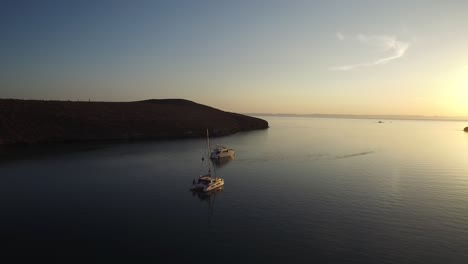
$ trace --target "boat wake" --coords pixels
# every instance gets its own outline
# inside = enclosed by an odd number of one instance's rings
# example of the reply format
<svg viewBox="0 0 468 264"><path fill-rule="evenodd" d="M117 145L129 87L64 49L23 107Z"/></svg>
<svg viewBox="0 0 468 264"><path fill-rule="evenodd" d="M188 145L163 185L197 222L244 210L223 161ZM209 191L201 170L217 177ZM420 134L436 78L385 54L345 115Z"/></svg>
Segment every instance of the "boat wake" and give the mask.
<svg viewBox="0 0 468 264"><path fill-rule="evenodd" d="M363 152L357 153L341 156L336 157L336 159L341 159L353 157L365 155L374 153L374 151L366 151L368 152Z"/></svg>

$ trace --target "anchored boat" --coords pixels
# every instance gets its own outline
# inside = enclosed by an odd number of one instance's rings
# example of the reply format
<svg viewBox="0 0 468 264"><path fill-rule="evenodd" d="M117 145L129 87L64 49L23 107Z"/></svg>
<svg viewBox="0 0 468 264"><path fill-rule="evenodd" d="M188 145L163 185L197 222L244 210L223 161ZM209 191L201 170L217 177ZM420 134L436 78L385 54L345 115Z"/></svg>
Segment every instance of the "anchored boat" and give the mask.
<svg viewBox="0 0 468 264"><path fill-rule="evenodd" d="M208 173L200 176L192 181L192 185L191 190L207 192L217 189L223 186L224 186L224 179L217 177L216 173L213 166L212 165L211 160L208 160ZM207 138L208 154L210 154L209 133L207 128ZM211 168L213 168L213 175L212 176L212 172ZM204 158L202 158L202 163L204 160Z"/></svg>
<svg viewBox="0 0 468 264"><path fill-rule="evenodd" d="M223 146L215 146L217 147L213 149L210 156L211 159L220 159L224 158L233 157L233 156L235 152L234 150Z"/></svg>

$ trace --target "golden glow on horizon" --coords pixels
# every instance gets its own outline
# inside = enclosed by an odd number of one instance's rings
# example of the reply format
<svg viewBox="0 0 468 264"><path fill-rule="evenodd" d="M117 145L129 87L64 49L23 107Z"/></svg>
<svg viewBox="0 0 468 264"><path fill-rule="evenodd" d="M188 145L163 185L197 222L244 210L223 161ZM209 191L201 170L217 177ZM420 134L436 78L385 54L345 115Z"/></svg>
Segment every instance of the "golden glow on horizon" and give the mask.
<svg viewBox="0 0 468 264"><path fill-rule="evenodd" d="M444 103L445 108L454 115L460 115L464 116L468 115L468 67L465 67L460 70L456 71L452 79L449 81L447 86L444 90L445 94L442 99Z"/></svg>

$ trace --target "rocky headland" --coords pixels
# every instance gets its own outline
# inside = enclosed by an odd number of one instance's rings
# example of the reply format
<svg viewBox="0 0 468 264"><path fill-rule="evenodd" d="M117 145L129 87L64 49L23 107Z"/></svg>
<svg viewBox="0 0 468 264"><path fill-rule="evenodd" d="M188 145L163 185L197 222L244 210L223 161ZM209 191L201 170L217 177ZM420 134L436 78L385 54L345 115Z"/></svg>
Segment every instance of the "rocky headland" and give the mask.
<svg viewBox="0 0 468 264"><path fill-rule="evenodd" d="M114 102L52 101L5 99L0 99L0 144L26 144L56 142L73 142L82 141L115 140L159 139L176 138L205 137L207 127L211 136L223 136L245 131L264 129L268 128L268 122L258 118L224 111L183 99L156 99L132 102Z"/></svg>

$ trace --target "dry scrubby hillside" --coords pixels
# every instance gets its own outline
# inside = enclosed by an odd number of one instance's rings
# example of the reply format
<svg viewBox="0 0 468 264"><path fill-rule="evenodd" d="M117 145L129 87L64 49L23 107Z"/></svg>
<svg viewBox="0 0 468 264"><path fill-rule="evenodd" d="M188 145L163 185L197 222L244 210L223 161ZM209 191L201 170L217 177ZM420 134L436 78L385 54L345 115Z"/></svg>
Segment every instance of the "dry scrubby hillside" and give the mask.
<svg viewBox="0 0 468 264"><path fill-rule="evenodd" d="M48 142L83 141L97 140L144 139L195 137L204 136L208 127L212 136L222 136L244 131L268 128L268 124L265 120L234 113L226 112L190 101L179 99L171 99L149 100L134 102L82 102L0 99L0 144L35 143Z"/></svg>

